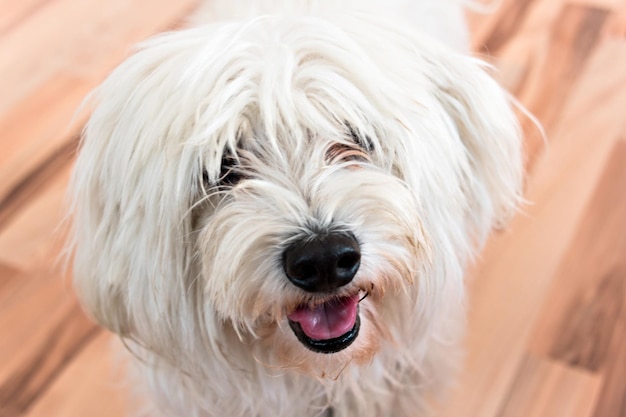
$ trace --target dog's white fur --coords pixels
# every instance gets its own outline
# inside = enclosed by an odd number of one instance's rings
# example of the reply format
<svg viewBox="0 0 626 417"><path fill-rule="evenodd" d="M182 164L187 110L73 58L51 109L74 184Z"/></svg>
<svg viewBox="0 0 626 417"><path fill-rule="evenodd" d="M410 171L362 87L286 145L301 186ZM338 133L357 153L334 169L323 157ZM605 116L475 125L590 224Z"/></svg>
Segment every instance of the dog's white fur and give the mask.
<svg viewBox="0 0 626 417"><path fill-rule="evenodd" d="M464 323L464 267L497 222L506 220L519 201L522 172L520 133L505 92L487 75L483 63L453 50L465 48L466 38L458 2L441 0L360 2L299 2L297 7L277 7L278 1L255 2L229 1L227 9L207 6L201 15L223 15L224 20L155 37L115 70L94 95L97 105L86 127L72 183L76 288L86 308L101 324L121 335L136 357L139 372L154 406L150 415L181 416L319 416L332 407L333 416L419 416L432 395L450 380ZM330 230L351 230L361 244L362 262L354 281L337 292L369 294L360 304L361 331L354 344L332 355L311 352L300 344L286 323L286 314L297 305L316 301L287 280L280 263L282 251L294 238ZM245 178L233 187L216 187L224 152L234 155ZM270 14L241 17L252 3ZM377 2L386 5L377 12L359 10L378 7Z"/></svg>

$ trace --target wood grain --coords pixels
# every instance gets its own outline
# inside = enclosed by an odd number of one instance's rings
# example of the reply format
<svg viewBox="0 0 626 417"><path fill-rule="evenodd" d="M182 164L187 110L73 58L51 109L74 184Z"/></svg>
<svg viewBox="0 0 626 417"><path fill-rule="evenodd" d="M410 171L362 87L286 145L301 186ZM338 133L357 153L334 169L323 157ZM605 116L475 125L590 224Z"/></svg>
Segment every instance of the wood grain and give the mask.
<svg viewBox="0 0 626 417"><path fill-rule="evenodd" d="M0 415L22 415L48 387L55 380L57 376L94 336L101 332L99 328L85 318L78 306L76 304L51 327L37 350L32 352L30 356L22 360L20 368L9 375L7 379L2 381L0 387Z"/></svg>
<svg viewBox="0 0 626 417"><path fill-rule="evenodd" d="M603 385L598 399L596 408L593 417L622 417L626 416L626 315L626 309L622 309L614 328L615 332L613 336L608 356L601 373L604 377ZM626 268L622 268L620 273L622 277L626 277Z"/></svg>
<svg viewBox="0 0 626 417"><path fill-rule="evenodd" d="M537 116L550 122L548 142L545 146L529 146L535 164L529 175L527 197L531 203L513 222L508 232L494 237L485 251L482 262L475 270L472 288L467 363L461 378L461 387L443 412L444 416L484 417L495 416L502 410L503 399L510 399L518 370L522 367L535 328L547 319L536 306L552 306L553 299L562 300L567 299L555 284L554 293L549 293L574 242L583 237L575 232L590 215L599 223L610 213L620 211L610 204L603 206L604 213L590 211L591 202L597 198L597 188L606 182L605 168L612 157L618 166L620 157L614 156L623 135L626 79L626 50L623 42L601 36L599 27L592 31L594 39L586 54L584 68L561 87L548 89L543 84L549 70L561 73L566 69L563 61L554 67L544 66L543 74L530 77L516 94L525 105L540 100L555 100L561 104L544 106ZM586 10L578 4L558 10L558 14L579 28L583 28L579 14ZM504 68L517 68L514 41L496 61ZM558 337L564 335L550 330L544 332L549 343L564 343ZM559 40L561 48L577 48L577 36L569 35L569 45ZM601 327L607 325L607 333L616 332L613 319L596 324ZM626 280L625 275L610 279L613 287ZM561 52L558 59L572 61L572 53ZM555 33L568 31L558 28L564 22L555 19ZM624 229L612 228L613 236L624 236ZM593 298L593 288L583 287L581 291ZM615 179L613 192L618 192L622 179ZM561 97L544 96L544 92L559 92ZM569 260L573 268L580 265L581 259ZM593 18L598 26L604 19ZM557 38L550 36L548 42L555 42ZM558 112L557 117L551 115L552 110ZM557 48L549 45L546 50ZM514 64L506 64L509 58ZM529 88L533 94L525 93Z"/></svg>
<svg viewBox="0 0 626 417"><path fill-rule="evenodd" d="M551 416L590 417L597 402L597 398L602 379L596 375L563 365L548 359L527 355L520 364L519 371L511 388L511 392L498 413L498 417L530 417Z"/></svg>
<svg viewBox="0 0 626 417"><path fill-rule="evenodd" d="M55 153L63 153L76 135L85 115L80 113L74 120L75 114L84 98L129 51L130 46L149 35L173 26L195 5L195 0L181 0L173 2L166 0L110 0L104 8L99 0L51 0L41 4L16 26L0 37L0 56L12 57L10 60L0 60L0 125L0 147L3 151L0 156L0 206L16 205L10 201L24 179L31 175Z"/></svg>
<svg viewBox="0 0 626 417"><path fill-rule="evenodd" d="M13 29L26 19L33 13L34 13L46 2L51 0L23 0L18 2L7 0L2 0L0 3L0 9L3 11L0 15L0 36L2 36Z"/></svg>
<svg viewBox="0 0 626 417"><path fill-rule="evenodd" d="M626 307L626 202L626 142L620 140L616 142L603 174L591 199L573 240L573 244L563 258L548 295L541 321L536 324L533 341L529 344L531 350L567 363L574 367L581 367L597 373L606 366L611 342L621 316Z"/></svg>
<svg viewBox="0 0 626 417"><path fill-rule="evenodd" d="M12 337L0 338L0 358L12 358L9 360L0 362L0 415L21 415L47 386L54 380L56 376L81 349L82 345L100 330L82 314L68 282L59 275L45 270L39 270L21 274L21 287L16 286L12 299L4 303L0 315L0 334L10 334Z"/></svg>
<svg viewBox="0 0 626 417"><path fill-rule="evenodd" d="M502 47L513 38L522 25L528 12L537 0L522 0L520 1L512 1L503 5L502 12L498 14L498 21L494 20L495 26L491 28L488 38L484 39L481 43L479 47L474 49L489 55L498 55Z"/></svg>
<svg viewBox="0 0 626 417"><path fill-rule="evenodd" d="M530 120L523 121L528 159L527 204L507 229L493 235L469 279L470 305L467 357L456 389L439 413L445 417L626 417L626 167L626 0L501 0L501 7L487 14L469 13L473 50L498 68L493 74L539 119L548 134L545 140ZM84 316L58 261L63 238L64 195L80 129L90 109L76 113L82 100L137 43L153 33L177 26L197 0L110 0L0 0L0 203L0 417L111 417L124 415L131 408L109 347L115 339Z"/></svg>
<svg viewBox="0 0 626 417"><path fill-rule="evenodd" d="M52 267L55 262L63 235L63 219L67 208L65 192L72 165L65 157L61 157L59 166L45 178L46 187L38 193L34 194L28 205L22 205L5 225L0 236L0 261L13 266L21 270L29 270L34 265L49 259ZM47 168L43 167L41 171L45 172Z"/></svg>
<svg viewBox="0 0 626 417"><path fill-rule="evenodd" d="M118 417L125 416L129 407L125 396L120 389L125 386L120 383L120 374L118 366L111 357L112 345L111 335L103 332L89 342L75 359L64 369L55 382L37 402L31 407L24 417L62 417L79 416L84 417L105 416Z"/></svg>

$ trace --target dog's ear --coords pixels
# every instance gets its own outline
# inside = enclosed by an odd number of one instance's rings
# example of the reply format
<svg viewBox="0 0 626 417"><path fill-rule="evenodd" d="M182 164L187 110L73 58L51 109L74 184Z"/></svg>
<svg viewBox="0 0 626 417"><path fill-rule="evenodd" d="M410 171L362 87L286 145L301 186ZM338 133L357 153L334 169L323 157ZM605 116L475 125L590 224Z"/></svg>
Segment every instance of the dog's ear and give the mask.
<svg viewBox="0 0 626 417"><path fill-rule="evenodd" d="M199 175L195 154L183 159L180 138L185 136L186 124L171 122L179 113L163 111L162 103L170 92L162 78L153 77L156 59L163 59L161 55L144 53L132 57L118 68L92 96L95 108L84 130L77 161L70 186L72 229L71 251L74 257L74 284L83 306L100 324L116 333L139 341L152 348L176 339L175 331L180 328L190 311L183 306L191 297L184 297L193 291L186 279L194 274L190 269L192 255L190 210L194 178Z"/></svg>
<svg viewBox="0 0 626 417"><path fill-rule="evenodd" d="M501 226L513 215L522 200L521 193L523 178L523 150L521 134L517 118L514 112L512 99L504 89L488 74L489 66L477 59L427 45L424 57L425 74L433 86L433 93L438 101L443 107L466 152L469 168L464 174L462 187L469 204L469 217L475 233L480 240L484 239L492 226Z"/></svg>

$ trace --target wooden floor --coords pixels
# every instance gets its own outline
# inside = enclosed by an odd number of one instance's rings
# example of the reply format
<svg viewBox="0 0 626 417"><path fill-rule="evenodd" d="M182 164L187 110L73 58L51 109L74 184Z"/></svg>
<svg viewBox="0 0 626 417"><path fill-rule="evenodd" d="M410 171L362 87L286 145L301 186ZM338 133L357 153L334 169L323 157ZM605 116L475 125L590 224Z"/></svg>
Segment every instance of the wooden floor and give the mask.
<svg viewBox="0 0 626 417"><path fill-rule="evenodd" d="M626 417L626 0L504 0L502 7L490 15L470 15L474 49L498 67L497 77L544 124L548 139L546 144L530 122L523 123L529 152L527 198L531 202L506 231L493 236L480 262L472 269L470 321L466 367L442 417ZM63 233L57 226L62 219L63 194L83 117L72 118L81 100L129 50L129 46L151 34L177 25L196 0L0 0L0 417L110 417L123 415L126 405L117 388L108 353L112 337L87 320L79 310L69 284L55 263Z"/></svg>

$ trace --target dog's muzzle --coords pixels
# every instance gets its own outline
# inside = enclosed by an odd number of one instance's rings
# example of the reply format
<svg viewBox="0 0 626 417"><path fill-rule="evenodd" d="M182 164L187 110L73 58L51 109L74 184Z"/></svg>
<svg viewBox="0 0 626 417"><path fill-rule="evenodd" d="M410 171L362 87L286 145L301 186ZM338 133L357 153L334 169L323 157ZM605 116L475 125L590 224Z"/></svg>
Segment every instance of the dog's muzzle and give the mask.
<svg viewBox="0 0 626 417"><path fill-rule="evenodd" d="M287 248L283 254L283 267L288 278L293 284L310 293L327 294L331 296L327 301L313 307L304 304L288 314L289 324L299 341L310 350L321 353L333 353L345 349L358 337L360 323L358 314L359 294L345 297L332 297L333 291L350 283L359 269L361 256L359 244L351 233L334 232L329 234L295 242Z"/></svg>

